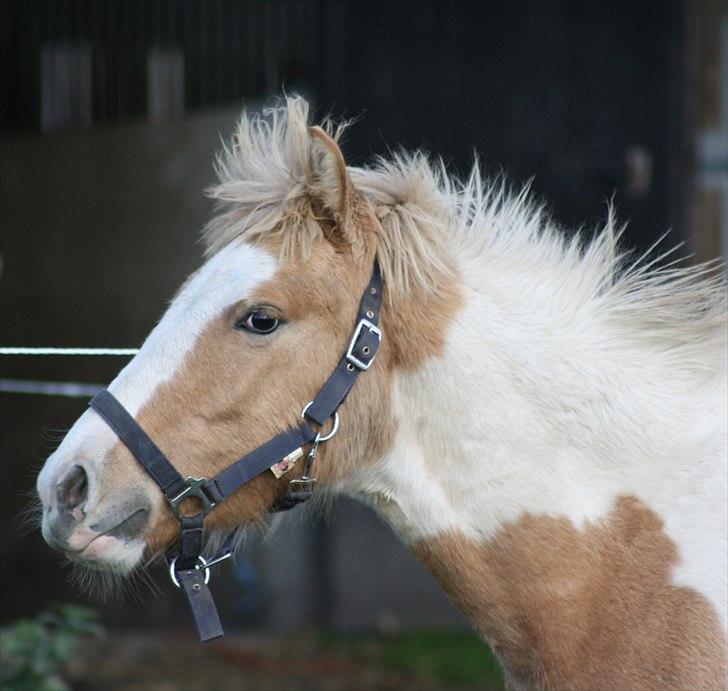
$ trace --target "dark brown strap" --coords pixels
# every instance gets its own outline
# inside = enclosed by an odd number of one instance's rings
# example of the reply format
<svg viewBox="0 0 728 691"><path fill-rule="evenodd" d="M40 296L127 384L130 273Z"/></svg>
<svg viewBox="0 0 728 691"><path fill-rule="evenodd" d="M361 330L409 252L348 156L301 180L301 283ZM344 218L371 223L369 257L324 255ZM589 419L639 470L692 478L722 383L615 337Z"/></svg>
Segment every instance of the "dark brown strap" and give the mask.
<svg viewBox="0 0 728 691"><path fill-rule="evenodd" d="M205 489L216 504L220 502L252 479L280 461L291 453L313 441L317 434L303 421L298 428L286 430L229 466L208 482Z"/></svg>
<svg viewBox="0 0 728 691"><path fill-rule="evenodd" d="M124 407L108 390L101 390L91 400L88 405L97 412L108 424L159 486L168 499L173 498L185 489L186 484L183 478L153 441Z"/></svg>
<svg viewBox="0 0 728 691"><path fill-rule="evenodd" d="M205 581L204 571L194 568L190 569L176 570L176 576L180 585L186 596L199 634L200 640L204 642L223 636L224 634L216 607L210 591Z"/></svg>
<svg viewBox="0 0 728 691"><path fill-rule="evenodd" d="M349 346L331 375L306 411L306 417L323 426L345 400L362 371L366 371L373 363L381 342L381 332L378 326L381 307L383 281L378 263L375 261L370 281L361 299L353 334Z"/></svg>

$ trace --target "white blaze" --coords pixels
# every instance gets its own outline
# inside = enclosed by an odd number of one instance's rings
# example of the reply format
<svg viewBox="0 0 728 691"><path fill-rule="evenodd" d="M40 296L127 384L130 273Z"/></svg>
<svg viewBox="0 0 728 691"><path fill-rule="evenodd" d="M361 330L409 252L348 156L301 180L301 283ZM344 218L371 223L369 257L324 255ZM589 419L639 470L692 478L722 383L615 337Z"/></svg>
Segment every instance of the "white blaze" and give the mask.
<svg viewBox="0 0 728 691"><path fill-rule="evenodd" d="M207 325L225 309L248 296L262 283L272 278L277 268L277 261L268 251L241 243L232 243L217 253L192 276L174 300L158 324L152 331L138 353L108 387L133 416L150 400L158 386L173 377ZM70 465L81 461L90 477L88 506L93 506L99 486L93 480L96 465L103 462L106 454L118 440L115 433L91 410L84 413L71 429L57 450L47 461L38 479L38 491L44 502L48 502L56 483Z"/></svg>

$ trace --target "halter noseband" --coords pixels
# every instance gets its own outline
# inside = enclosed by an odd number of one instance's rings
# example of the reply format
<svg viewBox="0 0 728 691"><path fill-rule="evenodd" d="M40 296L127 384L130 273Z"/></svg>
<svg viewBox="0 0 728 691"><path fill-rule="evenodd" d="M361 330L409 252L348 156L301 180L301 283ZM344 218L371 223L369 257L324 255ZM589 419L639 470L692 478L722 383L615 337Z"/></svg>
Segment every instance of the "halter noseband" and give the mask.
<svg viewBox="0 0 728 691"><path fill-rule="evenodd" d="M369 369L374 360L383 336L378 326L383 281L378 264L375 259L372 275L360 302L356 325L346 352L315 398L304 407L298 427L287 429L233 463L211 479L188 477L184 479L163 453L118 400L107 389L100 392L88 403L115 432L161 489L181 525L181 533L178 551L168 555L171 579L185 591L201 641L206 641L222 636L223 632L215 604L207 585L210 567L232 555L236 529L228 538L220 551L207 561L202 557L204 518L214 507L248 482L284 459L295 459L303 455L304 446L310 445L301 478L290 480L286 497L271 510L278 511L288 510L312 497L315 481L310 475L318 446L334 436L338 430L339 420L338 410L354 385L360 373ZM181 513L181 505L187 498L197 498L201 504L201 511L189 516ZM312 429L307 420L321 427L333 417L332 430L325 435Z"/></svg>

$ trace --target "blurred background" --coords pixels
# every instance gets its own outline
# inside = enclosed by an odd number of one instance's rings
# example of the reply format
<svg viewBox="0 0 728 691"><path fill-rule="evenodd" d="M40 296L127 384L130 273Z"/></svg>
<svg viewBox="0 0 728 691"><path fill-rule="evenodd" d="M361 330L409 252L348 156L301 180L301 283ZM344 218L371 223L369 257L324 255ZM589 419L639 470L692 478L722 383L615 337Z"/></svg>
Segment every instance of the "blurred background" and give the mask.
<svg viewBox="0 0 728 691"><path fill-rule="evenodd" d="M344 139L343 149L353 165L398 147L423 147L444 157L452 171L467 174L476 150L491 175L504 171L516 185L534 176L533 189L566 228L595 228L605 216L607 200L614 197L620 218L630 223L625 242L642 251L670 228L669 245L682 242L690 261L725 256L728 233L728 163L727 104L728 4L716 1L601 2L249 0L4 0L0 5L2 104L0 169L2 345L97 346L135 347L141 343L184 278L202 259L197 235L213 208L202 192L213 180L212 160L221 138L229 135L243 104L253 111L284 91L307 95L318 114L359 118ZM186 605L161 571L155 573L159 594L142 584L123 600L92 601L71 586L60 560L33 530L24 532L18 516L30 501L36 472L85 405L86 398L15 393L27 382L107 383L125 361L118 358L2 358L0 493L1 520L2 624L12 627L20 618L46 617L26 639L72 628L87 615L71 608L48 613L54 602L92 604L110 636L86 640L62 670L74 687L90 689L357 688L499 688L497 668L433 580L373 514L342 501L325 522L298 509L286 517L277 532L233 568L220 569L215 587L224 623L233 635L204 649L195 642Z"/></svg>

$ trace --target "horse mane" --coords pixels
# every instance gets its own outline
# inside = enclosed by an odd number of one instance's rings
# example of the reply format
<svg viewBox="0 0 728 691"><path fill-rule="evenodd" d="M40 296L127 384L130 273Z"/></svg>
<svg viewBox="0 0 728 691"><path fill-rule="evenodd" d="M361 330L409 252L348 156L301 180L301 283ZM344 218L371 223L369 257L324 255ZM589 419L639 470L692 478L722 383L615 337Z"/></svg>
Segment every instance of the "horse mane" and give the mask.
<svg viewBox="0 0 728 691"><path fill-rule="evenodd" d="M347 168L358 193L369 201L385 232L378 238L378 258L391 297L438 290L441 278L451 276L454 266L469 265L469 287L482 291L488 277L510 273L551 280L546 290L557 289L554 297L575 315L586 313L624 339L636 341L668 357L668 363L682 369L720 369L726 346L726 295L724 274L716 261L694 266L679 266L680 259L666 261L679 247L660 253L655 250L661 241L636 260L618 244L625 227L618 227L611 203L603 229L587 237L581 232L566 234L529 195L529 184L514 192L502 176L490 182L483 178L477 158L468 177L463 181L449 174L443 161L419 151L394 153L390 158L378 157L369 166ZM308 102L293 95L258 114L243 113L231 142L225 144L215 160L219 182L207 191L217 202L217 213L202 231L207 256L239 238L253 243L269 239L279 240L283 256L306 256L322 232L312 201L321 195L312 165ZM338 142L349 123L325 120L321 126Z"/></svg>

